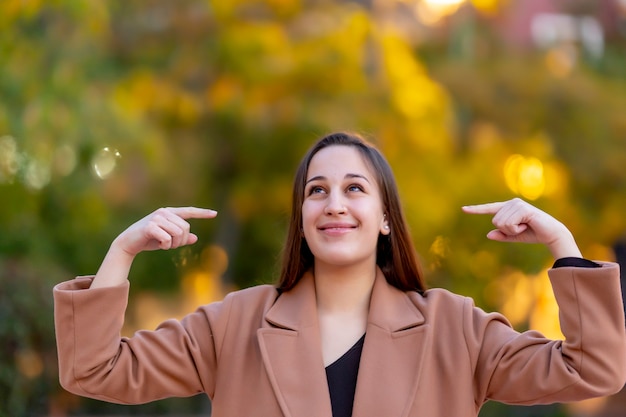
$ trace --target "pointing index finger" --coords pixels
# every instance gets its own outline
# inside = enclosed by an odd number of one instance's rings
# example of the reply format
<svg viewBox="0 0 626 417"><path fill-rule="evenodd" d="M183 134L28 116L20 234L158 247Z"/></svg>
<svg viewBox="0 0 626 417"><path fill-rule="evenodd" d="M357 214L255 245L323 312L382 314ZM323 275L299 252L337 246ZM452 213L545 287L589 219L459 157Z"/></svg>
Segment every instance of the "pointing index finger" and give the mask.
<svg viewBox="0 0 626 417"><path fill-rule="evenodd" d="M494 202L492 203L481 204L475 205L471 205L463 206L462 209L465 213L476 214L495 214L504 206L505 202Z"/></svg>
<svg viewBox="0 0 626 417"><path fill-rule="evenodd" d="M173 213L184 219L200 219L213 218L217 216L217 211L210 209L194 207L173 207L168 209Z"/></svg>

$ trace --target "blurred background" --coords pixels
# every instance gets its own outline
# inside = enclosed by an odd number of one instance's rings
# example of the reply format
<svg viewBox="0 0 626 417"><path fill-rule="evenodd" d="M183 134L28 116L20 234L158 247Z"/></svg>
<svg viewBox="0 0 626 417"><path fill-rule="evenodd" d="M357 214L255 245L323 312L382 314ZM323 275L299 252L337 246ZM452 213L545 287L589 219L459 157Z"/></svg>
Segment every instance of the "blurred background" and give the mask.
<svg viewBox="0 0 626 417"><path fill-rule="evenodd" d="M192 223L201 240L195 246L175 251L144 253L135 262L125 334L192 311L197 305L221 299L227 291L275 280L289 210L292 175L303 153L320 135L339 130L357 131L377 143L393 166L429 286L442 287L473 297L481 308L502 311L519 330L535 328L559 338L557 311L545 273L552 261L544 247L491 243L484 236L491 229L490 218L463 216L460 205L521 197L560 218L574 233L586 258L622 261L626 233L626 0L228 0L142 1L4 0L0 1L0 379L0 416L210 415L210 403L204 396L167 400L139 406L119 406L72 396L59 387L53 325L52 288L56 283L96 271L112 239L127 226L160 206L195 205L219 210L218 219ZM522 408L487 403L480 416L547 417L613 417L626 415L626 393L569 405Z"/></svg>

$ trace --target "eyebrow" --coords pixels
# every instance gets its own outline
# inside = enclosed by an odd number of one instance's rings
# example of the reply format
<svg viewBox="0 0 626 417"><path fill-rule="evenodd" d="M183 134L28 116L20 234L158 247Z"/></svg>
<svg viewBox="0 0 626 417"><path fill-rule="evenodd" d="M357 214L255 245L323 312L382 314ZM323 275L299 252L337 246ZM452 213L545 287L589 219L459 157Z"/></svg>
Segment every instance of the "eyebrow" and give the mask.
<svg viewBox="0 0 626 417"><path fill-rule="evenodd" d="M344 179L360 178L364 180L369 183L371 183L370 182L367 177L364 176L360 174L350 173L349 173L344 176ZM310 182L318 180L324 180L327 178L326 177L319 175L321 176L316 176L309 179L305 182L305 185L309 183Z"/></svg>

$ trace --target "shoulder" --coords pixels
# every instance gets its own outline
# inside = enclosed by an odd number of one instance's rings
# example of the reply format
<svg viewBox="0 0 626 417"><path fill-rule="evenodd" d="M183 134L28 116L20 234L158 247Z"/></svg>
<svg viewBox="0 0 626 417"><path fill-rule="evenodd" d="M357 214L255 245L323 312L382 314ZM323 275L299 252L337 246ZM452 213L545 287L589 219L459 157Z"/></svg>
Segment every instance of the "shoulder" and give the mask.
<svg viewBox="0 0 626 417"><path fill-rule="evenodd" d="M430 310L457 308L462 308L468 304L473 305L473 301L471 298L457 294L445 289L439 288L432 288L427 290L422 294L411 291L406 293L407 295L416 306L426 308Z"/></svg>
<svg viewBox="0 0 626 417"><path fill-rule="evenodd" d="M231 292L225 297L225 301L237 304L242 304L250 307L258 305L261 306L269 305L273 304L279 294L276 287L268 284L259 285Z"/></svg>
<svg viewBox="0 0 626 417"><path fill-rule="evenodd" d="M476 306L475 301L470 297L457 294L445 289L437 288L426 290L423 295L416 292L408 292L407 295L411 301L423 314L427 322L432 322L445 323L446 327L456 328L458 326L482 327L495 320L509 326L508 321L499 312L487 312L483 308Z"/></svg>
<svg viewBox="0 0 626 417"><path fill-rule="evenodd" d="M214 317L227 315L232 319L233 314L238 320L245 316L256 316L263 315L274 303L279 294L275 286L265 284L251 287L231 292L226 295L222 301L216 302L202 306L198 309L210 317Z"/></svg>

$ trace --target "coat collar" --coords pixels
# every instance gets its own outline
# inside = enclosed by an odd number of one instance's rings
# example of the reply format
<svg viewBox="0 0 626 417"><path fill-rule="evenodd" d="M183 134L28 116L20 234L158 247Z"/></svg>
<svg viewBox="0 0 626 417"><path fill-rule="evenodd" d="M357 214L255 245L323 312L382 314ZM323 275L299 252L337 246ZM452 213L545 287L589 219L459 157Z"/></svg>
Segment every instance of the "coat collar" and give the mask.
<svg viewBox="0 0 626 417"><path fill-rule="evenodd" d="M408 409L417 389L417 384L425 343L426 328L423 315L411 301L407 294L388 284L381 270L377 271L371 298L365 342L360 364L353 416L358 417L374 416L400 416ZM266 326L258 330L258 338L266 370L284 415L288 417L313 415L331 417L331 408L322 354L313 273L307 272L293 289L282 294L265 316Z"/></svg>
<svg viewBox="0 0 626 417"><path fill-rule="evenodd" d="M267 322L277 327L297 331L301 329L313 326L317 326L317 312L314 279L312 272L307 271L294 288L280 295L275 303L266 314L265 318Z"/></svg>
<svg viewBox="0 0 626 417"><path fill-rule="evenodd" d="M389 284L381 270L377 268L377 272L371 297L368 324L376 326L391 332L394 332L423 324L424 316L410 301L406 294ZM265 319L271 324L277 327L296 331L302 328L317 326L317 312L314 279L313 275L309 270L293 289L281 295L266 315Z"/></svg>

